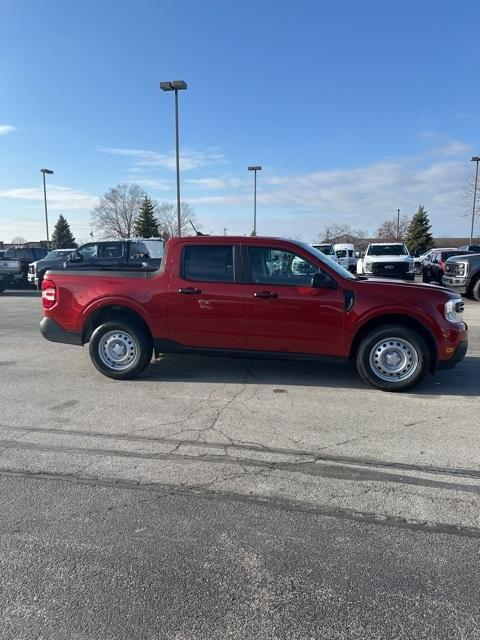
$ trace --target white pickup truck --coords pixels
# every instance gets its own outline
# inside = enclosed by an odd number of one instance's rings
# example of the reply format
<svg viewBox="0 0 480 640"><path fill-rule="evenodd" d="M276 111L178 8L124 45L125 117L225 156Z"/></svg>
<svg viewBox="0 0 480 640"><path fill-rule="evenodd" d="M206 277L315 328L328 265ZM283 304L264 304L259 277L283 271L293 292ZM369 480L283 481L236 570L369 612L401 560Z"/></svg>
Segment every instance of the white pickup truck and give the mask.
<svg viewBox="0 0 480 640"><path fill-rule="evenodd" d="M0 255L0 293L4 292L6 288L8 283L12 280L14 276L19 274L21 270L19 260L17 259L6 259L3 257L5 252L1 250Z"/></svg>
<svg viewBox="0 0 480 640"><path fill-rule="evenodd" d="M358 260L356 269L358 274L377 278L381 277L407 280L414 281L415 277L415 272L414 259L410 254L406 246L402 243L373 243L369 244L364 257Z"/></svg>

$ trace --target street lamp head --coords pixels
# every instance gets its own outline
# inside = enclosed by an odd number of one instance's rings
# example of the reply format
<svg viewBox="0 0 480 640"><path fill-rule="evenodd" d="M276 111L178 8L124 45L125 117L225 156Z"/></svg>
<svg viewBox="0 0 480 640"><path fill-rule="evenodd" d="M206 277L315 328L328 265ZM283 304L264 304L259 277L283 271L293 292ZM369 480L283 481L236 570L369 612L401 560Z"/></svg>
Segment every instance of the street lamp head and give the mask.
<svg viewBox="0 0 480 640"><path fill-rule="evenodd" d="M187 85L185 81L181 80L175 80L177 81L172 81L171 84L174 90L185 90L187 89Z"/></svg>
<svg viewBox="0 0 480 640"><path fill-rule="evenodd" d="M262 167L257 165L255 166L249 166L246 168L250 171L257 171L262 169Z"/></svg>
<svg viewBox="0 0 480 640"><path fill-rule="evenodd" d="M50 175L54 173L54 171L47 169L41 169L40 171L44 174Z"/></svg>
<svg viewBox="0 0 480 640"><path fill-rule="evenodd" d="M168 81L160 82L160 88L164 91L183 90L187 89L187 84L182 80L178 80L176 81Z"/></svg>
<svg viewBox="0 0 480 640"><path fill-rule="evenodd" d="M480 156L475 156L470 160L477 162L479 162L480 160Z"/></svg>

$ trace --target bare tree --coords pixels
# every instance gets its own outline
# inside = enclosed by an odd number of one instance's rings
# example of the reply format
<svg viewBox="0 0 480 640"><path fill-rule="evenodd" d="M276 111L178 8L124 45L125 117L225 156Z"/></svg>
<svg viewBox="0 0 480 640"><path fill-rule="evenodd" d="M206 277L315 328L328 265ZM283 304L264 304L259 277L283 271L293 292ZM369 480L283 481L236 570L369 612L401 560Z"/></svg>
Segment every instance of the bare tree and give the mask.
<svg viewBox="0 0 480 640"><path fill-rule="evenodd" d="M143 198L145 194L141 188L135 184L129 184L123 183L109 189L100 199L98 205L92 210L92 221L93 225L100 233L103 237L124 238L132 237L134 230L134 223L139 213Z"/></svg>
<svg viewBox="0 0 480 640"><path fill-rule="evenodd" d="M345 243L350 243L355 244L360 239L366 238L368 234L365 230L355 230L348 224L334 224L328 225L318 234L318 242Z"/></svg>
<svg viewBox="0 0 480 640"><path fill-rule="evenodd" d="M155 212L158 222L159 236L165 240L178 235L178 231L177 210L176 205L166 202L156 204ZM180 202L181 224L181 235L192 235L193 229L189 222L196 223L196 215L191 205L185 202Z"/></svg>
<svg viewBox="0 0 480 640"><path fill-rule="evenodd" d="M24 237L20 236L14 236L16 237L12 238L11 244L17 244L15 245L26 244L27 242L27 241Z"/></svg>
<svg viewBox="0 0 480 640"><path fill-rule="evenodd" d="M400 216L399 228L397 231L397 217L395 216L390 219L387 219L382 222L378 229L377 234L378 239L388 242L394 242L398 240L402 240L405 238L410 222L410 217L406 215Z"/></svg>

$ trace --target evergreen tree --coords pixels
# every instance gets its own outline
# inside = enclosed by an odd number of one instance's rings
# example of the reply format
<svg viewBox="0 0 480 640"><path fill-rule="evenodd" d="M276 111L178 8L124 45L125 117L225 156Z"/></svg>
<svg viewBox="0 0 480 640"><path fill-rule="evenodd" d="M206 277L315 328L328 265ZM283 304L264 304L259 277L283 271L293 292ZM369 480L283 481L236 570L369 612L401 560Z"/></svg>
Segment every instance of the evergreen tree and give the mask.
<svg viewBox="0 0 480 640"><path fill-rule="evenodd" d="M145 195L142 201L139 214L134 223L134 231L136 236L144 238L158 237L158 221L155 217L155 205L149 196Z"/></svg>
<svg viewBox="0 0 480 640"><path fill-rule="evenodd" d="M52 242L53 248L58 249L62 249L75 248L78 246L72 233L71 232L69 224L62 214L60 215L58 220L55 226L52 236Z"/></svg>
<svg viewBox="0 0 480 640"><path fill-rule="evenodd" d="M430 232L431 227L427 212L421 204L412 218L405 238L405 243L410 251L414 255L419 255L434 247L434 241L431 233Z"/></svg>

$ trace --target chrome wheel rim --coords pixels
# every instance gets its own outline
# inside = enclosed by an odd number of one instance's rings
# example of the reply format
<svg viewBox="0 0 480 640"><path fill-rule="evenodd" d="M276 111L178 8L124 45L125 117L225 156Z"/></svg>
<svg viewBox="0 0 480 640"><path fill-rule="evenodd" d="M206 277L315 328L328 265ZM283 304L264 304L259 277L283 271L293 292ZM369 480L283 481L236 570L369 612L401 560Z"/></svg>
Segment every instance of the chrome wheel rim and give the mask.
<svg viewBox="0 0 480 640"><path fill-rule="evenodd" d="M418 367L419 363L418 353L411 343L402 338L395 337L391 337L380 341L373 347L370 353L370 365L376 376L382 380L388 382L399 382L404 381L413 376Z"/></svg>
<svg viewBox="0 0 480 640"><path fill-rule="evenodd" d="M121 371L130 368L136 361L138 357L138 346L136 341L129 333L122 331L111 331L102 336L98 346L98 353L102 363L110 369L117 371Z"/></svg>

